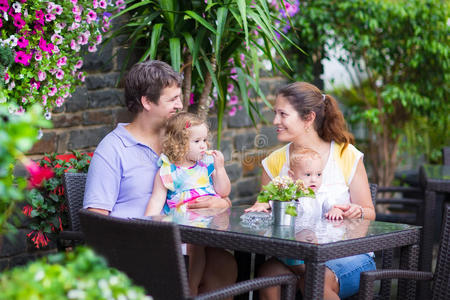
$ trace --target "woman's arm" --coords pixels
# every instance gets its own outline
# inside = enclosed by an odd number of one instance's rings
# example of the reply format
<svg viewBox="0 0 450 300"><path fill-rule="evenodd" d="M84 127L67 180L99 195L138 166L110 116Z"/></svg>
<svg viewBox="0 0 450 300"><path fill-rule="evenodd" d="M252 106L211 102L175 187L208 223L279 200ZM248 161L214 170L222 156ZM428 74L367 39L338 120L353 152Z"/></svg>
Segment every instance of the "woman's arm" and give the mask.
<svg viewBox="0 0 450 300"><path fill-rule="evenodd" d="M255 202L253 206L251 207L246 209L245 212L261 211L265 212L269 212L270 207L269 203L263 203ZM271 181L269 176L265 170L263 170L261 179L261 183L263 186L268 184Z"/></svg>
<svg viewBox="0 0 450 300"><path fill-rule="evenodd" d="M364 219L375 220L375 211L373 203L371 197L367 174L361 158L357 163L357 167L352 181L349 187L350 193L350 197L351 205L344 205L336 206L343 210L344 210L344 217L349 219L354 218L361 218L362 214L364 214Z"/></svg>
<svg viewBox="0 0 450 300"><path fill-rule="evenodd" d="M167 193L167 189L164 185L161 179L160 175L160 171L158 171L156 175L154 180L154 184L152 194L150 198L145 212L145 216L149 216L158 215L160 214L163 208L166 201Z"/></svg>
<svg viewBox="0 0 450 300"><path fill-rule="evenodd" d="M213 184L215 191L218 195L222 197L226 197L230 194L231 188L231 184L228 176L225 169L224 164L224 155L219 151L215 150L211 152L214 159L214 167L215 171L212 174Z"/></svg>

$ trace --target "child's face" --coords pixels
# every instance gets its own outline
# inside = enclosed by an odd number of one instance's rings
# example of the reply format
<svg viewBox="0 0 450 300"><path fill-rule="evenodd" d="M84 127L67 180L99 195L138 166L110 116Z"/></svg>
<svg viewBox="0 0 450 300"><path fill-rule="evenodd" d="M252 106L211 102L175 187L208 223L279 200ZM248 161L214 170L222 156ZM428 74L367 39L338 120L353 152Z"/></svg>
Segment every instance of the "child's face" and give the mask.
<svg viewBox="0 0 450 300"><path fill-rule="evenodd" d="M191 161L197 161L202 159L208 147L207 144L208 130L205 124L197 125L189 128L190 133L189 142L189 150L186 156L186 160Z"/></svg>
<svg viewBox="0 0 450 300"><path fill-rule="evenodd" d="M311 188L315 193L319 189L322 182L322 163L320 159L306 159L299 162L295 165L294 169L289 172L291 176L295 181L299 179L303 181L306 186Z"/></svg>

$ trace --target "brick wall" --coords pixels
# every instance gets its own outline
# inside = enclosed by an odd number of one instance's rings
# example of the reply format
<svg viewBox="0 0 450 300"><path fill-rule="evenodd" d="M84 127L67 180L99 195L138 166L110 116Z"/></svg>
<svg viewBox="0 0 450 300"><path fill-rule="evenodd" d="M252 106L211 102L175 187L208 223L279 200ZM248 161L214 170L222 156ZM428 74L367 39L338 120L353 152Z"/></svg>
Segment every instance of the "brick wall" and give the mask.
<svg viewBox="0 0 450 300"><path fill-rule="evenodd" d="M124 105L123 89L116 87L126 54L126 50L120 46L120 40L115 40L103 48L101 53L88 54L85 58L83 69L87 74L85 84L77 89L73 96L61 107L54 110L52 114L53 128L43 130L43 136L34 146L29 153L31 158L40 158L45 153L57 152L63 154L71 150L94 151L97 145L106 134L113 130L118 122L131 122L131 117ZM260 188L260 160L278 146L275 130L271 124L264 125L260 124L255 128L250 119L242 109L231 117L227 115L224 119L221 147L226 161L226 169L232 183L231 199L234 204L253 203ZM51 252L55 252L55 244L52 243L44 249L38 250L26 239L27 229L21 228L11 239L4 239L3 246L0 250L0 270L21 264ZM284 78L267 78L261 79L263 91L269 100L274 100L274 93L279 86L285 83ZM213 137L217 127L217 119L213 111L208 117ZM271 122L272 118L272 112L262 105L265 118Z"/></svg>

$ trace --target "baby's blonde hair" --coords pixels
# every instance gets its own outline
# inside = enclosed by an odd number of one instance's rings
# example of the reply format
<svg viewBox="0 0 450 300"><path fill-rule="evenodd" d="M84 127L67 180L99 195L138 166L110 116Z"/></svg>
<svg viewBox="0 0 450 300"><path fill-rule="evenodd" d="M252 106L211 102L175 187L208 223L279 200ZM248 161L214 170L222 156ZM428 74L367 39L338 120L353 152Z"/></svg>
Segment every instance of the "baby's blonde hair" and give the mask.
<svg viewBox="0 0 450 300"><path fill-rule="evenodd" d="M301 163L307 160L321 159L320 154L314 150L310 148L299 148L292 151L289 162L289 164L290 169L292 170L296 167L302 166L301 165Z"/></svg>
<svg viewBox="0 0 450 300"><path fill-rule="evenodd" d="M188 112L182 112L175 115L168 120L165 127L165 135L162 141L162 149L163 153L167 156L172 163L179 163L183 161L189 151L189 139L190 135L189 128L193 126L197 126L203 124L208 128L206 122L198 116Z"/></svg>

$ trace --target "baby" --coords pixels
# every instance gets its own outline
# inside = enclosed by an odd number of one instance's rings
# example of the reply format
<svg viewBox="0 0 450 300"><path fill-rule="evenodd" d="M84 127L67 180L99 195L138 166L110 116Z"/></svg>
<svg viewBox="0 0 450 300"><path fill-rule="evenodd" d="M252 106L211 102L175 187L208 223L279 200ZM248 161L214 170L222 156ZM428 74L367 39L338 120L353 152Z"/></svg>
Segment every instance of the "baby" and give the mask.
<svg viewBox="0 0 450 300"><path fill-rule="evenodd" d="M303 208L310 214L318 214L322 215L322 205L319 205L317 195L322 182L323 164L319 153L309 148L301 148L294 150L291 154L289 164L290 169L289 169L288 173L291 178L295 180L301 179L304 184L315 192L316 196L315 203L303 203ZM333 206L328 212L324 214L326 218L333 220L338 220L343 219L343 211Z"/></svg>

